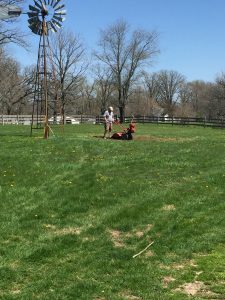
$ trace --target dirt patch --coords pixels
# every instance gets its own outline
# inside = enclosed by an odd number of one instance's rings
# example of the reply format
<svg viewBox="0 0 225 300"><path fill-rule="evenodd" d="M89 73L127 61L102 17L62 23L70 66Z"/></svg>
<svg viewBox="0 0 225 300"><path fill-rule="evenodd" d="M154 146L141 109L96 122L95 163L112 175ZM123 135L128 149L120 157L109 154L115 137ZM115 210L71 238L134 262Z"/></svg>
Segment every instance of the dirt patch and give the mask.
<svg viewBox="0 0 225 300"><path fill-rule="evenodd" d="M145 135L147 136L143 135L139 135L141 136L136 136L135 139L137 141L153 141L168 142L168 141L170 142L174 142L178 140L177 138L166 138L165 136L165 138L153 136Z"/></svg>
<svg viewBox="0 0 225 300"><path fill-rule="evenodd" d="M183 263L178 264L174 263L176 264L172 264L171 268L176 270L180 270L188 267L192 267L196 268L198 266L195 262L194 260L186 260L188 261L184 261Z"/></svg>
<svg viewBox="0 0 225 300"><path fill-rule="evenodd" d="M141 238L151 230L153 226L152 224L147 224L146 226L141 228L142 229L136 229L125 233L118 230L110 230L108 231L110 235L111 239L116 247L123 247L127 246L125 244L126 239L132 238L134 237Z"/></svg>
<svg viewBox="0 0 225 300"><path fill-rule="evenodd" d="M164 205L162 208L163 211L175 211L176 209L175 205L171 204L172 205Z"/></svg>
<svg viewBox="0 0 225 300"><path fill-rule="evenodd" d="M109 232L111 236L111 240L113 241L115 247L122 248L120 247L125 247L125 245L122 239L122 233L120 231L116 230L110 230Z"/></svg>
<svg viewBox="0 0 225 300"><path fill-rule="evenodd" d="M146 226L141 229L135 230L132 231L131 234L133 237L134 235L140 238L144 236L144 234L148 233L153 227L153 225L151 224L147 224Z"/></svg>
<svg viewBox="0 0 225 300"><path fill-rule="evenodd" d="M76 227L70 227L60 228L60 229L53 225L49 224L44 224L44 227L49 230L50 230L52 235L60 236L69 235L79 235L81 233L81 229Z"/></svg>
<svg viewBox="0 0 225 300"><path fill-rule="evenodd" d="M155 255L153 251L150 250L145 252L145 257L153 257Z"/></svg>
<svg viewBox="0 0 225 300"><path fill-rule="evenodd" d="M192 283L187 283L179 287L176 291L183 292L188 295L191 296L196 296L197 294L204 293L208 292L204 283L199 281L196 281Z"/></svg>
<svg viewBox="0 0 225 300"><path fill-rule="evenodd" d="M170 283L175 281L175 279L174 278L170 276L167 276L163 278L163 287L166 288L167 288Z"/></svg>
<svg viewBox="0 0 225 300"><path fill-rule="evenodd" d="M181 138L173 137L175 138L171 137L160 137L145 135L141 135L139 136L135 136L135 141L150 141L167 142L187 142L195 140L195 138Z"/></svg>
<svg viewBox="0 0 225 300"><path fill-rule="evenodd" d="M139 238L144 236L144 232L142 231L137 231L136 233L135 231L135 235Z"/></svg>
<svg viewBox="0 0 225 300"><path fill-rule="evenodd" d="M122 297L124 298L122 299L129 300L142 300L142 298L132 295L132 293L128 292L124 292L119 295Z"/></svg>
<svg viewBox="0 0 225 300"><path fill-rule="evenodd" d="M14 290L13 291L12 289L11 294L16 295L20 294L21 292L21 290L17 289Z"/></svg>
<svg viewBox="0 0 225 300"><path fill-rule="evenodd" d="M51 224L44 224L44 226L43 224L44 228L52 230L55 230L56 228L57 227Z"/></svg>
<svg viewBox="0 0 225 300"><path fill-rule="evenodd" d="M160 264L160 268L166 270L183 270L183 269L192 267L194 268L198 267L198 266L194 260L188 260L178 263L173 263L170 265L166 265ZM170 253L166 256L168 257L175 258L174 253ZM197 274L198 272L196 272L196 276ZM201 273L201 272L199 273L200 275Z"/></svg>
<svg viewBox="0 0 225 300"><path fill-rule="evenodd" d="M203 282L196 281L196 282L191 283L187 283L183 285L177 289L175 290L180 291L181 291L188 295L193 296L197 295L199 292L203 290L205 286Z"/></svg>
<svg viewBox="0 0 225 300"><path fill-rule="evenodd" d="M199 281L196 281L192 283L187 283L181 286L174 291L177 291L182 292L188 295L189 296L195 296L206 297L208 298L209 296L211 300L213 296L214 297L218 296L217 295L216 293L211 292L203 282Z"/></svg>
<svg viewBox="0 0 225 300"><path fill-rule="evenodd" d="M65 228L59 229L54 231L54 234L58 236L71 235L79 235L81 232L80 228L68 227L69 228Z"/></svg>

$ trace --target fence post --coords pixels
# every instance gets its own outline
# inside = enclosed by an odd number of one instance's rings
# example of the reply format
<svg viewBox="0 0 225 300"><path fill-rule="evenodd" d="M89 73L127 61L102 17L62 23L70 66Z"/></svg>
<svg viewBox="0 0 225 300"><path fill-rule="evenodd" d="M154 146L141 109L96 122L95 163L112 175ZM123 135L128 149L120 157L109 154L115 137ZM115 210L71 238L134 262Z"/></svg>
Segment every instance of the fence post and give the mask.
<svg viewBox="0 0 225 300"><path fill-rule="evenodd" d="M204 129L206 126L206 115L204 118Z"/></svg>
<svg viewBox="0 0 225 300"><path fill-rule="evenodd" d="M81 113L81 125L83 122L83 115Z"/></svg>
<svg viewBox="0 0 225 300"><path fill-rule="evenodd" d="M172 127L174 124L174 117L172 115Z"/></svg>

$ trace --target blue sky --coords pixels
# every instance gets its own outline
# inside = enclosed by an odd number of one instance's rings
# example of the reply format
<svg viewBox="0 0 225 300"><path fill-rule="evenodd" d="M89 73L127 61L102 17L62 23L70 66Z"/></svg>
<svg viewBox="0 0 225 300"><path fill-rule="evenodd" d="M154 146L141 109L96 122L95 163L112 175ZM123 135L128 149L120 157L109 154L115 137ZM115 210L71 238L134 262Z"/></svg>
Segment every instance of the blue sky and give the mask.
<svg viewBox="0 0 225 300"><path fill-rule="evenodd" d="M89 51L95 48L99 38L99 30L105 28L117 20L122 18L128 22L132 29L141 28L148 30L157 30L159 33L159 41L160 53L150 71L154 72L162 69L175 70L183 74L189 81L196 80L214 81L216 76L225 70L225 0L114 0L64 0L68 12L64 27L80 35L86 46ZM37 52L36 46L37 36L31 35L29 38L34 46L30 54L23 51L12 47L9 49L23 65L35 63ZM26 15L19 19L18 26L27 31Z"/></svg>

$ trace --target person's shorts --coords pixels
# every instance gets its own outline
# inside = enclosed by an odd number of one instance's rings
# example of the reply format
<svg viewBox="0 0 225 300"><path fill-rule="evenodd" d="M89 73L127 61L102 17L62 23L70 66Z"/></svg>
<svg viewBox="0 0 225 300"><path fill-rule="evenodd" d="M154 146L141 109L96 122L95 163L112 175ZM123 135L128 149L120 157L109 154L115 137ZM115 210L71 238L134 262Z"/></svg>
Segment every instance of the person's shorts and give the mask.
<svg viewBox="0 0 225 300"><path fill-rule="evenodd" d="M105 130L109 131L112 130L112 123L108 122L106 123L105 124Z"/></svg>

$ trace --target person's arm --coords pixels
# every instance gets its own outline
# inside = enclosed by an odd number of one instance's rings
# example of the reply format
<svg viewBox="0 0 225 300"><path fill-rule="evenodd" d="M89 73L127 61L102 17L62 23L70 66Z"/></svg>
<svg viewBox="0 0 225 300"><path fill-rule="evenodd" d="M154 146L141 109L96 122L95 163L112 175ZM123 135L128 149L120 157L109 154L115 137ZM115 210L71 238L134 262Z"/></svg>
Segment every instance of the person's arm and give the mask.
<svg viewBox="0 0 225 300"><path fill-rule="evenodd" d="M108 120L108 115L106 111L104 114L104 120L106 124Z"/></svg>

